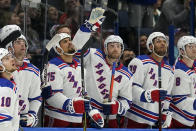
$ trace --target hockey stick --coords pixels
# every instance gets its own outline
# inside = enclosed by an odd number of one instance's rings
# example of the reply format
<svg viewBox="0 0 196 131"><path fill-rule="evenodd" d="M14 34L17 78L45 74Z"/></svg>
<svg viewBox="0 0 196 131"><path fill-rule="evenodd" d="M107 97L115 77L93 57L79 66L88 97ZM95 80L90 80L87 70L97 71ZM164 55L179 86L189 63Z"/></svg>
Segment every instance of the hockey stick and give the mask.
<svg viewBox="0 0 196 131"><path fill-rule="evenodd" d="M46 46L45 50L44 51L42 62L41 71L43 73L40 73L44 75L41 77L42 79L41 78L42 82L41 89L43 89L47 84L47 72L48 56L50 51L53 46L58 39L60 39L60 36L56 36L54 37L50 40ZM44 126L44 105L45 101L43 97L42 100L43 98L43 102L41 108L42 109L41 114L41 124L43 128Z"/></svg>
<svg viewBox="0 0 196 131"><path fill-rule="evenodd" d="M113 101L112 100L113 87L114 83L114 79L116 64L116 62L113 62L112 71L111 79L110 88L108 101L109 102ZM109 120L109 115L107 115L106 118L106 125L108 128Z"/></svg>
<svg viewBox="0 0 196 131"><path fill-rule="evenodd" d="M19 129L20 131L24 131L23 127L19 125Z"/></svg>
<svg viewBox="0 0 196 131"><path fill-rule="evenodd" d="M160 93L159 94L159 118L158 123L159 127L159 131L162 131L162 119L161 106ZM160 90L162 87L161 73L161 61L158 65L158 84L159 82L158 86Z"/></svg>
<svg viewBox="0 0 196 131"><path fill-rule="evenodd" d="M88 50L90 42L88 40L84 46L83 46L81 50L81 54L80 59L81 57L81 75L82 89L82 94L83 98L88 99L86 92L85 84L84 79L84 55L87 50ZM87 125L87 114L86 111L83 115L83 121L84 119L83 127L83 131L86 131Z"/></svg>

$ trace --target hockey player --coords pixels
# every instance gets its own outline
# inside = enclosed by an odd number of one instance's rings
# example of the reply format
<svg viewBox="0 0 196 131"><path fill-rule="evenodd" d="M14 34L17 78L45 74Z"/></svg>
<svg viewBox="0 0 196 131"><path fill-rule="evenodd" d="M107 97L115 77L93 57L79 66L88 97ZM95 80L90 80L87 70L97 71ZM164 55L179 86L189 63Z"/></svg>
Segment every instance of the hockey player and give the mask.
<svg viewBox="0 0 196 131"><path fill-rule="evenodd" d="M58 56L54 58L49 61L49 65L47 69L48 75L47 74L48 82L50 86L43 89L43 95L46 99L45 114L45 120L44 125L47 127L83 127L82 121L83 113L85 112L89 112L89 115L97 122L98 126L103 127L103 119L98 110L90 110L90 104L89 100L82 98L81 90L82 92L81 83L81 66L79 60L73 57L76 52L76 50L73 44L72 44L70 35L65 33L61 33L54 36L51 41L54 42L53 47Z"/></svg>
<svg viewBox="0 0 196 131"><path fill-rule="evenodd" d="M17 39L6 44L6 48L13 54L17 61L18 70L13 73L13 76L16 83L20 88L19 87L18 92L20 111L20 125L24 127L35 127L38 121L37 114L41 104L41 95L40 83L41 85L40 77L40 73L39 69L34 66L34 65L30 63L24 62L24 59L27 53L28 48L28 44L25 37L22 35L17 38ZM2 28L0 36L1 42L6 43L4 42L10 38L12 38L13 32L17 31L21 31L20 28L16 25L7 25Z"/></svg>
<svg viewBox="0 0 196 131"><path fill-rule="evenodd" d="M192 36L183 36L178 40L177 45L177 47L180 55L176 62L175 66L174 77L174 85L172 91L172 92L173 101L170 107L173 112L172 118L172 128L190 128L193 126L195 118L196 112L196 94L195 96L196 90L196 65L195 61L196 57L196 38Z"/></svg>
<svg viewBox="0 0 196 131"><path fill-rule="evenodd" d="M98 110L91 108L89 100L82 98L81 73L81 66L79 60L74 57L74 56L77 51L76 47L72 43L70 35L66 33L57 33L52 39L49 43L53 43L53 48L58 55L58 56L54 58L49 61L49 65L47 69L48 75L47 74L48 82L48 86L43 89L42 95L46 98L45 115L45 120L44 125L50 127L83 127L82 122L83 112L87 112L91 118L97 125L99 127L104 127L104 122L102 117Z"/></svg>
<svg viewBox="0 0 196 131"><path fill-rule="evenodd" d="M0 48L0 100L1 98L0 105L0 130L5 131L18 131L19 127L19 122L18 107L17 92L16 94L17 89L16 85L12 78L12 73L17 69L15 61L11 53L7 52L9 51L3 48Z"/></svg>
<svg viewBox="0 0 196 131"><path fill-rule="evenodd" d="M149 55L142 55L135 58L130 62L128 66L129 70L133 73L133 104L130 110L129 109L126 115L128 119L128 124L124 127L131 128L147 128L151 126L155 126L158 122L159 116L159 97L162 102L163 105L162 114L168 114L167 117L161 117L163 118L167 118L166 124L165 122L163 126L165 128L169 126L170 125L171 117L171 113L168 109L170 103L171 97L170 95L171 89L173 85L173 70L164 57L166 55L167 51L168 45L166 37L163 33L159 32L154 32L148 37L147 42L147 46L148 50L152 53ZM160 88L158 82L158 74L159 76L158 69L162 68L161 69L161 75L160 73L162 80L161 89L158 88ZM167 93L168 97L165 97Z"/></svg>
<svg viewBox="0 0 196 131"><path fill-rule="evenodd" d="M93 108L97 109L104 114L104 117L109 115L109 122L106 126L110 128L117 128L118 126L116 117L118 113L120 116L125 114L127 109L129 109L132 101L132 75L127 68L120 64L119 59L123 52L124 48L123 40L117 35L111 35L106 38L104 45L104 51L98 50L100 49L89 48L84 55L84 66L86 69L86 86L87 92L91 100L91 104ZM91 13L89 20L82 26L80 28L73 39L73 43L77 49L81 49L89 38L90 38L91 32L96 30L102 22L104 18L103 14L104 10L99 8L95 8ZM113 62L117 63L116 64L113 87L112 96L112 102L108 102L108 97L109 97L112 69ZM80 51L76 55L80 56Z"/></svg>

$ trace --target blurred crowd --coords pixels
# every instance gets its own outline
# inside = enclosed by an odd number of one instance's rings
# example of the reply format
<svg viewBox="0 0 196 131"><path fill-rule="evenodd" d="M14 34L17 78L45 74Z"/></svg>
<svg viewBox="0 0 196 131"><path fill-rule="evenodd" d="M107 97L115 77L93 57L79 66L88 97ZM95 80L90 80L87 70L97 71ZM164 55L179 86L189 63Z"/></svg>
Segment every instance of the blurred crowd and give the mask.
<svg viewBox="0 0 196 131"><path fill-rule="evenodd" d="M175 34L177 38L182 34L188 34L190 26L190 0L117 0L119 1L111 0L60 0L56 1L52 0L37 0L28 2L24 0L0 0L0 28L6 25L11 24L15 24L19 26L22 30L27 39L29 46L29 53L27 57L37 66L40 67L42 53L44 48L46 44L51 38L54 34L56 28L60 25L65 25L69 27L71 31L71 36L73 38L77 30L89 15L90 11L92 8L101 6L107 10L105 13L106 19L102 25L102 29L98 32L93 34L92 38L90 40L91 43L94 43L90 46L97 48L102 48L102 44L104 40L108 35L113 34L118 34L124 39L125 48L130 49L137 55L142 54L147 54L148 52L146 48L146 42L148 35L154 31L158 31L162 32L168 36L168 29L169 25L174 25L175 29ZM175 52L175 56L177 56L177 52Z"/></svg>

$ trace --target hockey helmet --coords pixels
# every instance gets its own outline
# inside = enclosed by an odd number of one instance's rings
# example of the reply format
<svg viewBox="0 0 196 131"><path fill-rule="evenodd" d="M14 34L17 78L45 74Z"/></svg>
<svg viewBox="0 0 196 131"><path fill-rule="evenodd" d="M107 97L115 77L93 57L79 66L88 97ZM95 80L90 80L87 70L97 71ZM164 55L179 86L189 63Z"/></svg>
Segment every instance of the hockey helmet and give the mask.
<svg viewBox="0 0 196 131"><path fill-rule="evenodd" d="M168 39L166 37L163 33L159 32L154 32L150 34L147 40L146 45L147 43L147 50L148 48L149 52L153 52L152 51L150 48L151 43L153 46L153 40L157 37L161 37L165 39L166 40Z"/></svg>
<svg viewBox="0 0 196 131"><path fill-rule="evenodd" d="M1 30L0 35L1 44L3 44L2 46L6 45L5 46L8 50L8 46L9 47L13 48L13 41L17 40L19 38L23 39L25 42L27 50L28 48L28 44L26 39L24 35L21 34L21 30L19 26L15 25L8 25L4 26Z"/></svg>
<svg viewBox="0 0 196 131"><path fill-rule="evenodd" d="M3 72L5 69L5 68L2 62L3 57L4 57L9 54L9 51L7 49L1 48L0 49L0 66L4 67L3 68Z"/></svg>
<svg viewBox="0 0 196 131"><path fill-rule="evenodd" d="M66 38L72 39L71 38L71 36L66 33L61 33L57 34L51 39L54 40L53 46L53 50L54 49L56 53L60 55L61 54L57 51L56 47L60 48L64 54L62 47L61 49L60 45L60 41ZM74 54L75 54L75 53L74 52Z"/></svg>
<svg viewBox="0 0 196 131"><path fill-rule="evenodd" d="M185 52L185 46L192 43L192 44L196 44L196 38L192 36L183 36L178 40L177 45L177 47L180 52L180 49L183 49Z"/></svg>
<svg viewBox="0 0 196 131"><path fill-rule="evenodd" d="M107 52L105 52L107 56L108 54L108 49L107 51L108 43L115 42L120 43L122 48L121 49L121 54L122 54L124 50L124 46L123 41L121 37L117 35L111 35L107 37L104 42L104 47L106 51Z"/></svg>

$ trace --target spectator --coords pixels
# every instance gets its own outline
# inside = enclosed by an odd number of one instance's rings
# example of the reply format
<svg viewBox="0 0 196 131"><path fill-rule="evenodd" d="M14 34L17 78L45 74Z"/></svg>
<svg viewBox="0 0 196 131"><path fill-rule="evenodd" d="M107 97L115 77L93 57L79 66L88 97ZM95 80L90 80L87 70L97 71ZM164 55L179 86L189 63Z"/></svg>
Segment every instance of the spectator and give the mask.
<svg viewBox="0 0 196 131"><path fill-rule="evenodd" d="M121 60L120 60L122 64L126 67L128 67L128 65L133 58L135 58L135 54L134 51L130 50L132 49L126 48L125 48L123 53L121 57Z"/></svg>
<svg viewBox="0 0 196 131"><path fill-rule="evenodd" d="M130 27L139 28L137 27L144 28L152 28L153 26L153 4L157 1L155 0L136 0L138 1L134 0L131 0L129 3L129 11L128 9L129 15L129 25Z"/></svg>
<svg viewBox="0 0 196 131"><path fill-rule="evenodd" d="M159 9L160 8L162 4L162 0L157 0L157 1L153 6L153 15L154 13L153 22L153 28L155 26L159 19L161 12Z"/></svg>
<svg viewBox="0 0 196 131"><path fill-rule="evenodd" d="M142 34L142 36L141 34L139 39L140 49L140 55L150 54L149 53L149 52L147 48L146 41L147 43L147 35L146 34Z"/></svg>
<svg viewBox="0 0 196 131"><path fill-rule="evenodd" d="M158 23L155 25L154 30L154 31L158 31L162 32L166 34L168 34L168 31L169 25L173 25L177 28L187 28L189 24L190 4L190 0L165 0L165 2L163 4L160 17Z"/></svg>
<svg viewBox="0 0 196 131"><path fill-rule="evenodd" d="M71 34L72 38L73 38L73 37L77 31L81 24L82 22L83 24L83 7L80 2L80 0L67 0L67 2L65 4L66 9L65 7L66 19L65 17L64 21L60 21L63 22L60 24L65 24L69 26L72 32L72 36Z"/></svg>
<svg viewBox="0 0 196 131"><path fill-rule="evenodd" d="M6 25L11 24L21 25L20 18L16 13L12 12L2 11L0 14L1 14L0 25L0 27L2 27Z"/></svg>

